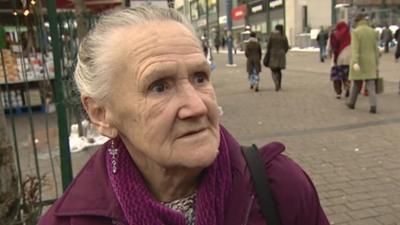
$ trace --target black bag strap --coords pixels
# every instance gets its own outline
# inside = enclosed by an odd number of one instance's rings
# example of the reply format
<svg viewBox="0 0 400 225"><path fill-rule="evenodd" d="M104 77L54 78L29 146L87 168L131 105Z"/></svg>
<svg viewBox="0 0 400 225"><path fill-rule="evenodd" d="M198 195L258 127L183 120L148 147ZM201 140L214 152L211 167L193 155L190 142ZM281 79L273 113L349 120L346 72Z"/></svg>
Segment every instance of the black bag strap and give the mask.
<svg viewBox="0 0 400 225"><path fill-rule="evenodd" d="M261 156L259 153L257 146L253 144L251 147L247 147L241 146L241 149L248 166L252 178L256 193L258 199L261 207L262 213L268 225L281 225L281 223L277 207L276 206L268 179Z"/></svg>

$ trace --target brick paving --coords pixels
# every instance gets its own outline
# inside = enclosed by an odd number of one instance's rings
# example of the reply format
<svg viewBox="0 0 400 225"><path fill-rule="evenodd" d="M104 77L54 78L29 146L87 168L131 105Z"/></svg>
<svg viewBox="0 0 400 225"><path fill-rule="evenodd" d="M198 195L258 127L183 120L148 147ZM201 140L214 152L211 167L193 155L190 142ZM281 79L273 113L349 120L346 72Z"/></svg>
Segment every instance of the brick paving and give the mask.
<svg viewBox="0 0 400 225"><path fill-rule="evenodd" d="M378 96L378 114L372 115L368 113L369 105L367 97L359 96L355 111L345 108L345 99L337 100L329 77L329 63L320 63L316 53L289 52L288 57L288 68L283 71L283 91L275 92L269 70L264 69L261 75L261 87L258 93L252 92L249 88L245 71L245 60L243 54L234 55L234 61L238 67L226 67L227 55L222 53L213 55L218 68L213 72L212 78L217 94L218 101L224 112L220 122L244 145L253 143L260 145L273 141L282 141L287 147L285 153L297 161L311 177L315 183L323 206L332 224L349 225L400 225L400 97L398 89L400 63L395 64L392 55L383 55L379 74L385 79L385 93ZM22 160L25 172L31 171L34 165L29 143L29 131L26 127L26 118L20 116L17 120L19 138L22 146ZM72 154L73 167L75 175L94 151L94 149ZM49 158L45 150L39 150L39 163L43 174L49 172ZM47 185L44 190L45 198L54 198L54 185ZM37 113L35 121L39 133L43 131L43 115ZM48 118L55 139L56 118L53 114ZM57 168L59 167L58 151L53 142L53 155ZM50 175L48 184L52 181ZM59 169L56 174L59 178Z"/></svg>
<svg viewBox="0 0 400 225"><path fill-rule="evenodd" d="M348 225L352 224L373 225L377 224L391 225L400 224L400 96L398 92L399 72L400 64L395 64L392 55L383 55L379 74L385 79L385 93L378 96L378 114L372 115L368 113L369 105L367 97L359 96L355 111L345 108L345 99L337 100L329 77L330 63L319 63L317 53L290 52L288 56L288 68L283 73L283 92L275 92L269 70L265 69L261 75L261 89L259 93L251 92L246 81L245 62L243 55L236 55L234 61L238 66L234 68L228 68L224 66L227 56L222 54L214 56L218 65L213 77L219 103L224 111L221 121L243 145L254 143L262 145L271 141L282 141L287 147L285 153L301 164L316 184L322 204L332 224Z"/></svg>

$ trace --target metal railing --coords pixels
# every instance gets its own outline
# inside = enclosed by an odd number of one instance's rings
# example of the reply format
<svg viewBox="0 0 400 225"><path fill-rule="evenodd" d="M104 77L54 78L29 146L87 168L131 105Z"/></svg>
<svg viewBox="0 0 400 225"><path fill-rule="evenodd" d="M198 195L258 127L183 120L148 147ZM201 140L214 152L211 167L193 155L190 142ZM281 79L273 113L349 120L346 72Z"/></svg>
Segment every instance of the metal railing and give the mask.
<svg viewBox="0 0 400 225"><path fill-rule="evenodd" d="M12 34L16 41L13 52L0 50L2 70L4 80L0 85L2 93L4 111L0 113L6 113L9 127L9 133L14 154L18 186L15 190L19 196L15 206L12 224L23 224L30 225L36 224L37 220L45 206L53 203L60 195L60 185L64 191L71 181L73 176L69 143L69 127L76 122L80 127L83 118L79 95L74 87L73 80L73 72L75 67L78 45L75 13L66 11L57 13L54 0L47 0L47 10L42 10L41 1L37 1L37 5L31 7L32 14L26 17L15 16L15 30ZM17 62L19 73L13 77L8 68L7 56L11 58ZM54 121L55 116L57 120L58 144L51 140L54 132L50 127L50 121ZM97 19L96 15L86 15L88 29L94 26ZM22 43L28 40L34 40L34 47L24 48ZM29 139L26 144L21 137L21 133L28 133ZM45 164L41 164L40 157L50 159ZM12 0L13 7L17 10L17 0ZM56 109L56 115L50 112L53 104ZM27 32L22 32L23 22L27 28ZM37 111L40 111L40 121L44 124L39 124ZM38 138L38 130L46 134ZM38 104L38 92L39 94L40 104ZM61 167L56 166L58 160ZM18 82L13 78L19 77ZM61 180L57 178L61 173ZM25 21L20 20L25 17ZM40 149L37 144L41 144Z"/></svg>

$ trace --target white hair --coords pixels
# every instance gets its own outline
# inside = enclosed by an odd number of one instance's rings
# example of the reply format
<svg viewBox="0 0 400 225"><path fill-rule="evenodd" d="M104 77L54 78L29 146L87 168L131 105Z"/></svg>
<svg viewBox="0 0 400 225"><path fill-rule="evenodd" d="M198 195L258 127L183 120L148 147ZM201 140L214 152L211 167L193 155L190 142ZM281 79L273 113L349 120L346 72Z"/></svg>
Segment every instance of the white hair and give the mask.
<svg viewBox="0 0 400 225"><path fill-rule="evenodd" d="M74 75L75 81L78 89L81 94L82 95L94 98L95 100L102 101L107 97L110 91L109 87L113 76L113 69L115 69L111 63L104 63L100 58L107 58L106 52L103 47L105 43L109 42L108 38L112 31L118 28L129 26L136 26L153 21L175 21L182 24L195 35L195 32L192 26L187 19L174 9L157 7L148 5L144 5L138 7L125 9L111 12L102 16L99 20L94 29L90 31L88 35L83 40L80 45L77 58L77 63Z"/></svg>

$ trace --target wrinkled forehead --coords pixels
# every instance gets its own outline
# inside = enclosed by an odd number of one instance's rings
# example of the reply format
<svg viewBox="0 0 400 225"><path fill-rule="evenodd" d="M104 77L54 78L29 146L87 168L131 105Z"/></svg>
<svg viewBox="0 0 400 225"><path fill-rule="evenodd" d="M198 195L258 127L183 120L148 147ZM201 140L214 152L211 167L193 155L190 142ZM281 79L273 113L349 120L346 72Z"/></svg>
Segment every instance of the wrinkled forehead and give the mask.
<svg viewBox="0 0 400 225"><path fill-rule="evenodd" d="M201 48L198 40L191 31L182 24L175 21L152 21L144 24L132 26L128 26L114 29L110 38L107 49L114 52L114 57L127 69L136 74L148 64L152 64L152 61L163 61L168 60L169 56L179 56L183 59L188 58L196 58L200 61L204 60Z"/></svg>
<svg viewBox="0 0 400 225"><path fill-rule="evenodd" d="M131 75L134 75L134 80L139 80L143 79L144 74L147 69L162 66L168 63L170 66L173 61L176 66L179 62L187 64L190 60L190 64L204 64L206 61L202 51L198 40L189 29L187 29L184 25L174 21L153 21L137 26L133 26L118 28L114 29L110 38L110 42L106 48L114 55L110 56L116 61L114 65L118 65L120 72L126 72Z"/></svg>
<svg viewBox="0 0 400 225"><path fill-rule="evenodd" d="M114 44L120 48L121 52L137 56L145 51L150 51L156 47L169 47L166 51L175 51L171 47L177 48L184 47L200 48L199 41L191 31L182 24L175 21L160 21L151 21L138 25L127 26L113 29L113 31L110 38Z"/></svg>

